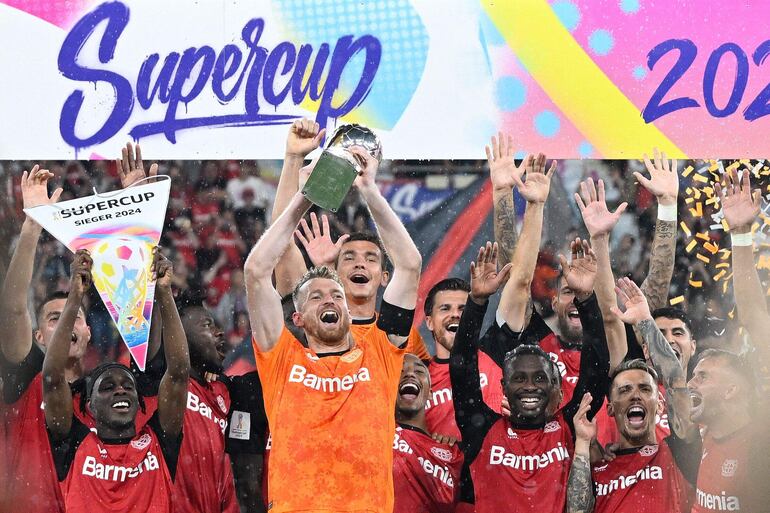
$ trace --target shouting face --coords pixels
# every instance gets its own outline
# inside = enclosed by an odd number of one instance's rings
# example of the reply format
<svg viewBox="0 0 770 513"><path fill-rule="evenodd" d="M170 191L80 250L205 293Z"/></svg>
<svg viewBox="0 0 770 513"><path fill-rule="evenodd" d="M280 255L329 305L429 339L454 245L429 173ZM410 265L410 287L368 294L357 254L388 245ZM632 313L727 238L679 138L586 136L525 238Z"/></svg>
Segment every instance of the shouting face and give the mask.
<svg viewBox="0 0 770 513"><path fill-rule="evenodd" d="M557 316L558 327L562 338L572 343L579 343L582 339L583 330L581 321L576 307L573 301L576 296L566 283L562 278L560 288L557 295L552 302L552 306Z"/></svg>
<svg viewBox="0 0 770 513"><path fill-rule="evenodd" d="M114 367L106 370L96 380L89 402L89 407L98 425L103 425L113 430L120 431L134 424L139 405L138 393L133 375L126 368Z"/></svg>
<svg viewBox="0 0 770 513"><path fill-rule="evenodd" d="M396 404L397 413L405 417L413 417L420 412L424 410L426 403L430 396L430 378L428 369L422 361L415 354L405 354L400 380L398 387L398 394Z"/></svg>
<svg viewBox="0 0 770 513"><path fill-rule="evenodd" d="M383 270L382 262L384 257L380 249L375 243L363 240L358 240L350 242L346 242L341 249L337 264L337 271L344 286L345 292L352 298L358 301L364 301L376 298L379 287L387 284L388 273Z"/></svg>
<svg viewBox="0 0 770 513"><path fill-rule="evenodd" d="M467 300L468 293L462 290L445 290L436 293L430 316L425 319L426 325L433 335L436 345L437 356L441 358L448 358L454 343L454 338L458 328L461 315Z"/></svg>
<svg viewBox="0 0 770 513"><path fill-rule="evenodd" d="M507 363L504 370L503 383L504 393L509 402L513 421L528 424L536 424L545 422L553 409L550 403L561 401L560 387L556 373L550 361L545 357L533 354L522 354Z"/></svg>
<svg viewBox="0 0 770 513"><path fill-rule="evenodd" d="M343 288L334 280L326 278L314 278L305 283L300 290L300 302L298 310L293 316L294 325L304 329L308 337L327 345L333 345L342 341L348 333L350 325L350 318Z"/></svg>
<svg viewBox="0 0 770 513"><path fill-rule="evenodd" d="M656 443L650 438L655 436L655 425L656 415L662 412L658 386L653 377L647 372L641 369L630 369L619 373L615 377L610 388L609 401L607 407L608 414L615 419L616 426L623 437L633 445L642 445L646 443Z"/></svg>

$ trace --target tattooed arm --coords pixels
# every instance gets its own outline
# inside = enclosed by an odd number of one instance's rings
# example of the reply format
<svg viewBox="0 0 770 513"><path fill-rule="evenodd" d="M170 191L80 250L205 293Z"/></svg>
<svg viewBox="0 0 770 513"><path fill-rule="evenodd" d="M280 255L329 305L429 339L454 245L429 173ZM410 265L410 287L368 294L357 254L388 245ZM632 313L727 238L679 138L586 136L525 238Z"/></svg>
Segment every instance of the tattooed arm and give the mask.
<svg viewBox="0 0 770 513"><path fill-rule="evenodd" d="M592 397L588 392L583 397L577 413L574 418L574 422L576 438L574 456L568 480L566 513L590 513L594 511L595 500L590 461L590 449L591 441L595 438L597 429L595 422L588 422L587 415L591 406Z"/></svg>
<svg viewBox="0 0 770 513"><path fill-rule="evenodd" d="M514 165L514 151L512 137L501 132L497 138L493 136L491 140L491 148L486 146L491 181L493 186L494 222L494 235L499 247L499 264L504 265L511 262L517 241L516 220L513 197L513 189L515 185L521 184L521 177L525 171L525 164L528 158L523 159L519 166Z"/></svg>
<svg viewBox="0 0 770 513"><path fill-rule="evenodd" d="M682 440L691 440L698 435L697 426L690 421L691 400L687 384L686 374L671 346L657 327L651 315L646 300L639 287L626 277L618 281L618 292L620 301L625 307L625 312L621 312L616 308L617 312L623 321L630 324L634 324L647 345L652 363L659 377L665 388L669 420L673 433Z"/></svg>
<svg viewBox="0 0 770 513"><path fill-rule="evenodd" d="M667 298L674 267L676 243L676 205L679 188L676 159L668 160L664 152L661 156L655 148L653 162L644 154L644 160L650 179L635 171L634 175L642 186L657 197L658 205L658 219L656 225L648 275L642 285L641 289L649 304L651 311L666 306Z"/></svg>
<svg viewBox="0 0 770 513"><path fill-rule="evenodd" d="M499 246L499 260L503 265L510 262L515 249L518 237L516 229L516 216L513 198L512 189L504 190L495 189L493 193L494 209L494 232L495 240Z"/></svg>

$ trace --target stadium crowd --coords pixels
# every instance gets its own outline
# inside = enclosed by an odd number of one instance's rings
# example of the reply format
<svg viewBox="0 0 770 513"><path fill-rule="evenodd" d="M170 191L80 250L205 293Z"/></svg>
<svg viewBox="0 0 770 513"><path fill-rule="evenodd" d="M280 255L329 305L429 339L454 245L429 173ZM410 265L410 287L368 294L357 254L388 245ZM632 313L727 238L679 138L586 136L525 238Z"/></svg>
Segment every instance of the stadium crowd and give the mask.
<svg viewBox="0 0 770 513"><path fill-rule="evenodd" d="M752 167L722 170L707 195L725 230L708 236L711 215L692 208L694 161L680 164L657 153L643 161L548 162L542 153L515 160L512 139L499 133L486 149L494 212L494 239L479 249L466 274L432 283L423 304L417 304L423 256L377 185L380 162L358 146L351 149L363 169L338 213L319 211L300 192L315 163L306 160L325 135L315 123L302 119L291 126L277 185L261 176L260 162L202 162L196 171L183 162L144 163L139 146L127 145L115 162L7 163L3 231L14 231L0 304L5 333L0 343L2 395L0 511L315 511L432 512L473 511L664 512L767 511L764 462L768 454L766 394L768 348L762 336L770 319L752 248L762 199L751 184ZM160 248L154 252L155 303L146 370L131 363L92 284L92 257L84 250L71 255L21 209L131 186L158 174L171 176L171 194ZM723 261L715 264L692 253L694 234L701 234ZM254 346L254 368L228 367L242 346ZM544 222L557 209L568 222L557 231ZM426 341L413 321L416 308L424 309ZM497 304L492 323L483 323L491 297ZM732 280L718 273L726 263Z"/></svg>

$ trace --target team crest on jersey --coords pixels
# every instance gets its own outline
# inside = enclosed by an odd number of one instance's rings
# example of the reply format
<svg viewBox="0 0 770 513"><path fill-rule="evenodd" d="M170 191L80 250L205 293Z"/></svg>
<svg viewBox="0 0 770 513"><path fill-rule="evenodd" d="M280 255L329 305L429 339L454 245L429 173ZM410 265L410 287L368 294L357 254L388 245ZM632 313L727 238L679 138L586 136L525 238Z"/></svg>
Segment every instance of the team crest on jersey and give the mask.
<svg viewBox="0 0 770 513"><path fill-rule="evenodd" d="M721 472L723 477L733 477L737 470L738 464L738 460L732 459L726 459L722 465Z"/></svg>
<svg viewBox="0 0 770 513"><path fill-rule="evenodd" d="M105 458L109 455L108 454L107 450L103 448L100 444L97 444L98 449L101 457L104 458Z"/></svg>
<svg viewBox="0 0 770 513"><path fill-rule="evenodd" d="M639 450L639 454L642 456L652 456L658 452L658 446L654 445L648 445L643 447Z"/></svg>
<svg viewBox="0 0 770 513"><path fill-rule="evenodd" d="M356 348L341 356L340 360L346 363L351 363L357 360L361 357L363 353L360 348Z"/></svg>
<svg viewBox="0 0 770 513"><path fill-rule="evenodd" d="M545 425L543 429L544 433L551 433L560 430L560 425L558 421L551 421Z"/></svg>
<svg viewBox="0 0 770 513"><path fill-rule="evenodd" d="M131 441L130 445L137 450L141 450L147 447L151 442L151 436L146 433L139 438L135 440Z"/></svg>
<svg viewBox="0 0 770 513"><path fill-rule="evenodd" d="M222 396L218 395L216 399L219 407L222 412L226 414L227 410L225 402Z"/></svg>
<svg viewBox="0 0 770 513"><path fill-rule="evenodd" d="M437 447L431 447L431 453L439 459L445 462L450 462L452 458L451 451L443 448Z"/></svg>
<svg viewBox="0 0 770 513"><path fill-rule="evenodd" d="M515 432L509 427L507 430L508 437L514 439L518 439L518 436L516 432Z"/></svg>

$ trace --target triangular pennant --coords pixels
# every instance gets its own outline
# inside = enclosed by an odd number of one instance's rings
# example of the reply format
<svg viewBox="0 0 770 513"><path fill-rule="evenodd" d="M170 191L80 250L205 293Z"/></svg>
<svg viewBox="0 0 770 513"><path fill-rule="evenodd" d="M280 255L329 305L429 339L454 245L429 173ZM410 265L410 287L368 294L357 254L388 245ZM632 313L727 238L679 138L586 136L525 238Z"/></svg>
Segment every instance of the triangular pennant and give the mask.
<svg viewBox="0 0 770 513"><path fill-rule="evenodd" d="M26 213L71 251L86 249L90 252L94 263L92 274L95 285L122 338L139 368L145 368L155 284L151 279L152 249L160 241L170 190L170 178L105 194L101 194L25 209Z"/></svg>

